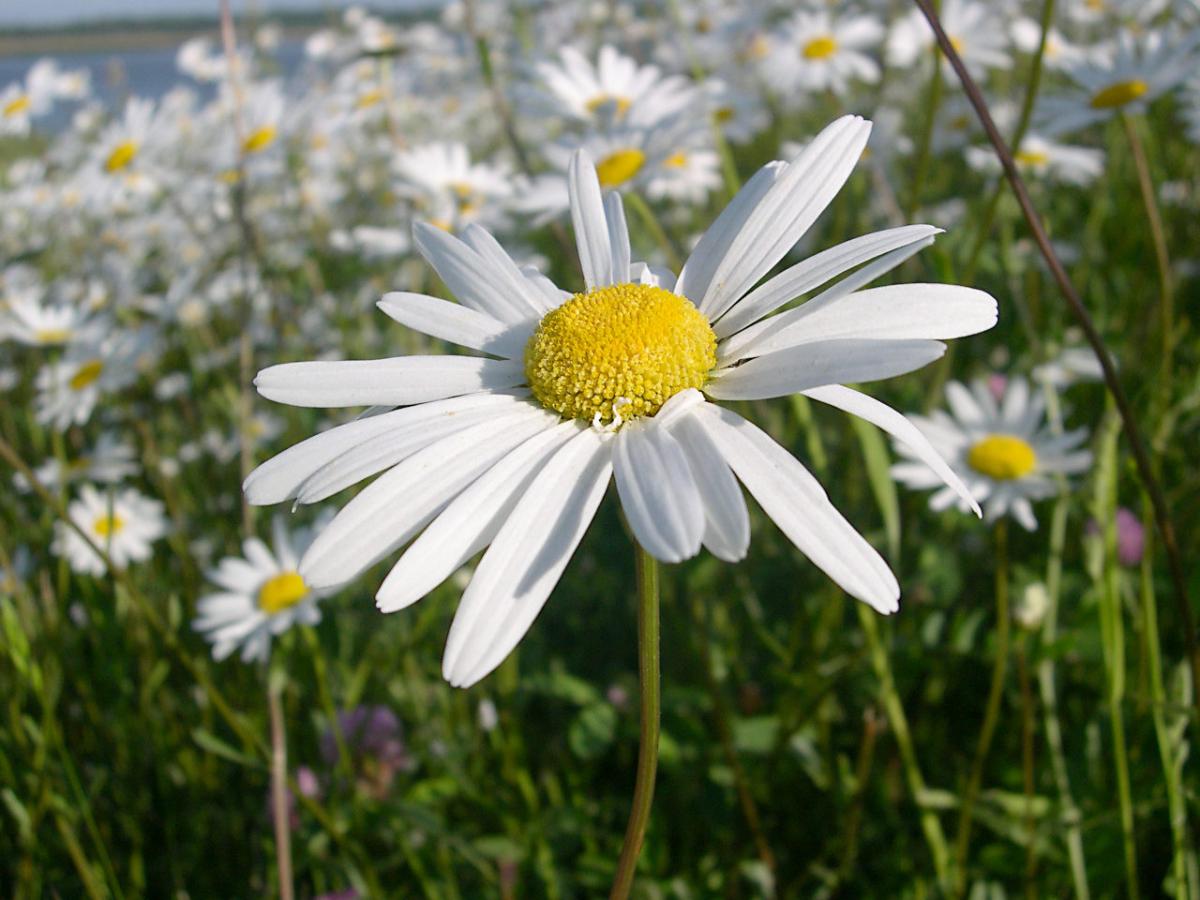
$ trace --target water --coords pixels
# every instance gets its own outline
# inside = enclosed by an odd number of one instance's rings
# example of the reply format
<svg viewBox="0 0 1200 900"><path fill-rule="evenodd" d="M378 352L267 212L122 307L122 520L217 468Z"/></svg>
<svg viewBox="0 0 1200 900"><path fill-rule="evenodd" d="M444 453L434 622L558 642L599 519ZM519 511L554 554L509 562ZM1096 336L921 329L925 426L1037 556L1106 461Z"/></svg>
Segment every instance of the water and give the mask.
<svg viewBox="0 0 1200 900"><path fill-rule="evenodd" d="M37 60L50 56L65 70L85 69L90 71L93 97L113 109L119 108L128 96L138 96L158 99L173 88L183 84L190 86L204 99L210 99L216 90L212 85L198 83L177 69L175 60L178 44L167 46L93 52L71 52L59 54L17 55L0 56L0 90L13 81L23 81L28 70ZM283 76L291 75L304 61L303 40L282 40L273 54ZM66 126L79 103L59 101L49 114L35 119L35 127L42 131L56 132Z"/></svg>

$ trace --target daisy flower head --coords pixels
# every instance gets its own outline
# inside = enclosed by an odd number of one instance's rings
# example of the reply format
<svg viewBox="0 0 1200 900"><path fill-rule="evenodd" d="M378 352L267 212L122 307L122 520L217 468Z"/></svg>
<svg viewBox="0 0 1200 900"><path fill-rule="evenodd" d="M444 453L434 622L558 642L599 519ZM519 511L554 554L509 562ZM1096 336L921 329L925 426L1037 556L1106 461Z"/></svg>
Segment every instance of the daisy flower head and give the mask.
<svg viewBox="0 0 1200 900"><path fill-rule="evenodd" d="M547 60L536 63L536 71L541 80L542 90L532 101L544 111L591 125L602 126L623 125L635 127L648 127L683 113L697 104L700 90L688 79L675 75L665 75L656 65L643 65L608 44L600 48L595 64L577 48L568 45L560 50L558 62Z"/></svg>
<svg viewBox="0 0 1200 900"><path fill-rule="evenodd" d="M81 486L78 497L68 505L68 514L71 522L105 552L116 569L123 570L132 562L142 562L150 558L153 543L167 533L162 502L144 496L130 487L104 494L89 483ZM98 576L106 572L105 562L79 533L64 522L57 522L51 549L54 554L66 559L73 572Z"/></svg>
<svg viewBox="0 0 1200 900"><path fill-rule="evenodd" d="M513 174L500 164L488 162L472 162L467 146L460 142L435 142L398 152L392 162L393 171L400 177L399 191L410 197L427 219L448 230L455 230L474 221L496 221L499 217L499 207L513 192Z"/></svg>
<svg viewBox="0 0 1200 900"><path fill-rule="evenodd" d="M764 78L775 92L797 103L803 101L802 92L832 91L836 95L843 95L854 80L874 84L880 77L880 65L866 52L881 41L885 29L873 15L850 15L836 16L827 11L801 12L795 14L771 40L771 50L761 64Z"/></svg>
<svg viewBox="0 0 1200 900"><path fill-rule="evenodd" d="M9 290L0 302L0 340L10 339L28 346L59 346L70 342L78 336L86 316L76 307L69 304L46 305L41 300L41 289L30 286Z"/></svg>
<svg viewBox="0 0 1200 900"><path fill-rule="evenodd" d="M1011 65L1004 23L992 4L975 0L945 0L940 9L940 18L950 42L973 77L981 78L989 68L1006 70ZM888 38L886 50L888 61L893 66L907 69L927 57L937 40L921 10L914 9L894 23ZM958 80L948 60L943 57L941 63L943 76L948 83Z"/></svg>
<svg viewBox="0 0 1200 900"><path fill-rule="evenodd" d="M238 649L243 662L267 661L272 640L297 624L316 625L321 617L318 600L330 592L313 589L297 571L300 557L312 542L314 532L320 525L288 531L282 516L276 514L272 523L272 547L257 537L249 537L243 544L243 557L225 557L207 577L220 590L199 599L193 627L211 643L214 660L222 661Z"/></svg>
<svg viewBox="0 0 1200 900"><path fill-rule="evenodd" d="M1141 113L1156 99L1176 86L1196 69L1194 49L1200 38L1200 31L1182 39L1172 40L1164 31L1153 31L1138 35L1122 31L1112 46L1092 54L1062 72L1071 83L1060 92L1046 94L1039 99L1034 118L1037 129L1050 137L1081 129L1123 113Z"/></svg>
<svg viewBox="0 0 1200 900"><path fill-rule="evenodd" d="M1013 156L1018 168L1023 174L1048 181L1079 185L1086 185L1100 175L1104 168L1104 151L1092 148L1068 145L1031 133L1023 137L1020 145ZM992 147L969 147L966 151L967 162L975 169L998 175L1001 171L1000 163Z"/></svg>
<svg viewBox="0 0 1200 900"><path fill-rule="evenodd" d="M1085 428L1058 434L1046 424L1044 397L1032 391L1024 378L1010 378L996 384L997 390L983 378L969 385L951 381L945 390L949 411L937 410L930 416L910 416L936 449L962 476L973 499L981 504L988 522L1009 515L1030 532L1038 527L1031 503L1057 493L1057 477L1081 473L1091 465L1091 453L1077 448L1089 437ZM891 468L894 479L914 490L936 489L929 502L932 509L941 510L955 504L963 509L967 499L943 488L936 473L902 444L896 448L905 459Z"/></svg>
<svg viewBox="0 0 1200 900"><path fill-rule="evenodd" d="M93 156L93 165L106 176L118 176L130 174L145 160L148 148L154 137L155 109L153 101L142 98L132 98L127 102L122 117L105 128L96 141Z"/></svg>
<svg viewBox="0 0 1200 900"><path fill-rule="evenodd" d="M87 422L101 397L125 388L136 380L145 356L154 343L153 333L145 328L134 332L119 330L104 334L86 333L68 349L61 360L45 365L37 376L37 419L39 423L60 430Z"/></svg>
<svg viewBox="0 0 1200 900"><path fill-rule="evenodd" d="M904 440L966 498L966 488L904 415L841 383L877 380L917 369L944 353L943 339L985 331L996 322L996 301L980 291L944 285L901 285L859 290L930 243L939 229L917 224L856 238L762 280L803 236L847 180L868 140L870 123L849 115L826 127L792 163L770 163L749 180L700 240L678 275L634 262L620 194L603 192L596 167L585 151L574 153L568 171L569 206L585 285L578 292L563 291L534 269L520 268L486 230L468 225L460 238L418 222L414 243L460 303L405 292L385 295L380 308L399 323L486 356L414 356L364 361L289 363L262 370L255 381L264 398L305 407L376 406L399 408L350 422L308 439L259 466L244 483L250 503L317 502L375 473L385 473L346 504L301 559L298 572L315 589L342 585L409 544L377 592L378 607L391 612L414 603L487 547L467 586L449 635L442 672L454 686L471 686L498 666L529 629L578 546L611 481L638 543L654 558L673 563L695 556L703 545L722 560L738 561L749 549L749 517L739 480L793 543L847 592L887 614L898 609L899 585L882 558L839 513L804 466L756 425L713 400L764 400L799 392L867 419Z"/></svg>

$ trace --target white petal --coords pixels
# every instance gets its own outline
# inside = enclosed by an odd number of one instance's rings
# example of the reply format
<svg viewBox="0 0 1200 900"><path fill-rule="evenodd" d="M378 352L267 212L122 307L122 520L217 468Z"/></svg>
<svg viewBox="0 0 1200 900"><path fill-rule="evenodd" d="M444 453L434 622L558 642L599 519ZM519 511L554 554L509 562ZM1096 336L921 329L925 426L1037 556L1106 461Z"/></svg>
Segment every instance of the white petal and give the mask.
<svg viewBox="0 0 1200 900"><path fill-rule="evenodd" d="M545 303L544 299L537 290L532 288L520 269L492 234L480 225L472 223L462 230L462 240L474 250L491 270L491 286L493 291L503 292L526 318L537 319L554 307Z"/></svg>
<svg viewBox="0 0 1200 900"><path fill-rule="evenodd" d="M886 615L898 610L899 586L887 565L879 555L835 509L810 473L788 452L755 426L730 411L711 403L695 412L728 463L765 512L795 545L843 589Z"/></svg>
<svg viewBox="0 0 1200 900"><path fill-rule="evenodd" d="M982 426L985 420L985 411L977 401L975 397L961 382L951 381L946 385L945 392L947 402L956 420L964 426Z"/></svg>
<svg viewBox="0 0 1200 900"><path fill-rule="evenodd" d="M604 197L604 207L606 212L608 232L612 255L612 281L616 284L628 283L630 278L631 245L621 195L614 190Z"/></svg>
<svg viewBox="0 0 1200 900"><path fill-rule="evenodd" d="M675 284L674 293L687 297L694 302L705 296L717 268L726 255L733 240L741 231L746 221L786 169L786 163L775 161L764 166L750 178L701 237L682 269Z"/></svg>
<svg viewBox="0 0 1200 900"><path fill-rule="evenodd" d="M975 334L993 327L997 320L997 303L989 294L975 289L945 284L898 284L863 290L843 296L831 303L815 307L816 301L762 322L770 331L730 356L722 347L721 361L725 363L751 354L760 355L819 341L855 339L890 340L917 339L949 339ZM738 334L730 343L742 337Z"/></svg>
<svg viewBox="0 0 1200 900"><path fill-rule="evenodd" d="M658 560L669 563L681 562L699 552L704 529L704 510L700 495L683 449L666 428L652 420L629 423L617 433L613 453L613 468L621 504L634 535L643 548Z"/></svg>
<svg viewBox="0 0 1200 900"><path fill-rule="evenodd" d="M595 514L611 476L611 439L587 427L554 455L514 510L481 561L464 595L451 628L443 664L443 674L454 686L468 687L493 670L519 641L536 618Z"/></svg>
<svg viewBox="0 0 1200 900"><path fill-rule="evenodd" d="M336 407L382 405L396 406L409 405L487 390L494 390L521 385L525 379L523 361L457 356L410 356L374 360L297 362L272 366L259 372L254 382L261 396L274 401L300 407Z"/></svg>
<svg viewBox="0 0 1200 900"><path fill-rule="evenodd" d="M907 417L883 403L862 393L840 385L831 385L804 391L806 396L838 408L864 419L885 431L897 440L902 442L948 486L967 502L978 517L982 514L970 491L923 434Z"/></svg>
<svg viewBox="0 0 1200 900"><path fill-rule="evenodd" d="M703 388L709 397L721 399L764 399L784 396L824 385L877 380L913 371L942 356L946 346L940 342L924 340L881 341L876 340L830 340L787 349L755 358L738 366L718 372Z"/></svg>
<svg viewBox="0 0 1200 900"><path fill-rule="evenodd" d="M414 241L418 249L443 280L455 298L466 306L512 324L524 322L536 315L522 299L521 294L515 294L503 289L505 281L497 272L495 267L467 244L439 228L417 221L414 226Z"/></svg>
<svg viewBox="0 0 1200 900"><path fill-rule="evenodd" d="M571 214L582 271L588 290L613 283L613 261L607 221L598 178L594 164L585 150L579 149L572 155L568 170L568 184Z"/></svg>
<svg viewBox="0 0 1200 900"><path fill-rule="evenodd" d="M383 582L376 595L377 607L384 612L393 612L415 603L491 542L521 497L527 490L549 457L585 425L569 421L535 435L512 451L456 497L420 535L404 553Z"/></svg>
<svg viewBox="0 0 1200 900"><path fill-rule="evenodd" d="M300 573L312 588L330 587L345 583L411 539L415 533L464 488L517 444L553 423L554 417L539 410L531 410L532 415L515 422L508 416L485 422L435 442L392 468L351 500L315 540L301 559Z"/></svg>
<svg viewBox="0 0 1200 900"><path fill-rule="evenodd" d="M713 328L719 338L724 338L748 326L783 305L860 264L901 247L926 240L942 231L930 225L909 225L874 233L850 240L810 257L768 280L748 294L719 319Z"/></svg>
<svg viewBox="0 0 1200 900"><path fill-rule="evenodd" d="M533 323L515 324L505 323L488 314L457 304L422 294L403 292L389 292L377 304L382 311L397 322L422 333L473 349L508 358L519 358L533 329Z"/></svg>
<svg viewBox="0 0 1200 900"><path fill-rule="evenodd" d="M696 482L701 486L700 494L704 505L705 525L703 544L717 557L728 562L737 562L747 554L750 538L750 526L748 513L742 492L732 472L700 421L690 414L684 414L672 427L684 451Z"/></svg>
<svg viewBox="0 0 1200 900"><path fill-rule="evenodd" d="M525 397L527 392L520 391L509 394L480 393L433 402L360 419L337 426L294 445L258 466L245 480L243 488L250 504L265 505L281 502L293 496L297 488L316 471L362 443L378 435L394 430L399 432L408 427L424 428L427 422L457 415L472 409L486 407L502 407Z"/></svg>
<svg viewBox="0 0 1200 900"><path fill-rule="evenodd" d="M730 245L698 307L713 321L738 300L791 249L839 191L860 157L870 132L870 124L856 116L844 116L825 128L788 167L778 181L756 207Z"/></svg>

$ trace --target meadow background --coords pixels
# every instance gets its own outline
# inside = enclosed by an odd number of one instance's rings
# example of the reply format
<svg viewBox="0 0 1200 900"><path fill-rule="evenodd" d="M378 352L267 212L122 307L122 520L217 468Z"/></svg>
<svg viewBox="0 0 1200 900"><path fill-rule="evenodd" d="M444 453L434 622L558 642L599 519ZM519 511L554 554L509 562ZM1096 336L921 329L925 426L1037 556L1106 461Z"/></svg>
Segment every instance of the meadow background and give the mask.
<svg viewBox="0 0 1200 900"><path fill-rule="evenodd" d="M928 221L947 233L884 280L943 281L982 287L1000 300L1000 323L920 372L871 387L871 394L910 414L943 408L946 383L982 379L999 397L1014 379L1029 379L1068 428L1086 428L1093 464L1036 504L1036 530L941 509L892 480L893 449L880 431L797 398L752 405L754 418L814 471L838 507L890 561L903 587L900 613L886 620L844 595L754 508L750 557L733 567L705 555L663 573L663 738L656 800L635 897L1200 897L1195 693L1180 602L1115 410L957 82L901 3L457 3L423 12L347 10L272 18L234 3L235 48L223 47L216 8L194 21L0 37L0 407L0 891L15 897L238 897L282 894L269 788L272 747L286 749L290 858L297 897L591 897L606 893L628 813L639 727L632 543L611 493L538 623L499 671L466 692L442 682L440 655L465 572L410 609L384 616L373 603L384 566L320 602L321 621L276 635L268 663L216 660L192 625L211 570L251 535L269 537L274 516L309 524L344 497L294 511L245 507L239 483L253 465L345 417L273 405L252 394L253 372L280 361L419 353L437 343L388 321L373 304L390 289L448 294L408 242L413 219L480 222L565 287L580 289L563 189L564 153L581 144L597 157L640 140L646 168L619 186L628 198L635 257L668 264L696 239L745 178L849 111L877 122L865 159L793 258L884 226ZM1163 90L1055 138L1092 156L1020 146L1033 200L1121 372L1175 524L1191 603L1200 593L1197 294L1200 284L1200 94L1195 3L942 2L943 14L969 23L961 43L1007 136L1030 134L1041 97L1070 96L1072 66L1132 40L1147 72L1175 66ZM634 131L616 97L574 107L548 89L544 67L569 43L593 63L605 45L674 79L686 102ZM90 571L66 545L64 518L90 484L109 499L128 489L161 505L162 533L120 571ZM772 62L796 49L796 10L875 24L861 51L871 62L820 83ZM104 361L105 374L76 389L79 359ZM128 142L136 155L116 166L113 153Z"/></svg>

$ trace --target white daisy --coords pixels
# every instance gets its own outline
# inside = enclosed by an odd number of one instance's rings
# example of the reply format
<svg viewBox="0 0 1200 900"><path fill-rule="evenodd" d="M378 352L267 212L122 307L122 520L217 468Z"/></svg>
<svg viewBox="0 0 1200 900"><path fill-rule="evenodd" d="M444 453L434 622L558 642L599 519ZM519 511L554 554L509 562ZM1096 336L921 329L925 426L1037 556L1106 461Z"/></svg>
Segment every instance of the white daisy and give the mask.
<svg viewBox="0 0 1200 900"><path fill-rule="evenodd" d="M986 381L978 379L968 387L958 382L950 382L945 390L950 413L938 409L930 416L910 416L942 457L948 459L970 489L971 497L982 505L988 522L1009 514L1030 532L1038 527L1031 503L1057 493L1056 476L1082 472L1091 465L1091 453L1075 449L1088 438L1086 428L1056 435L1046 426L1044 396L1030 391L1028 382L1022 378L1008 379L999 402ZM940 511L954 504L965 510L967 499L943 487L941 478L904 445L897 444L897 450L906 460L893 466L892 473L896 480L915 490L935 489L929 507Z"/></svg>
<svg viewBox="0 0 1200 900"><path fill-rule="evenodd" d="M269 656L271 640L297 624L316 625L321 617L318 600L329 592L313 590L297 571L300 557L312 542L314 529L300 528L289 534L282 517L277 515L272 522L272 550L259 537L249 537L243 545L244 558L227 557L207 576L221 591L201 597L192 627L212 643L214 660L223 660L240 646L242 662L265 661Z"/></svg>
<svg viewBox="0 0 1200 900"><path fill-rule="evenodd" d="M751 178L700 240L678 278L633 263L620 195L603 196L594 166L583 151L574 156L568 174L571 211L586 289L572 296L532 269L521 270L488 232L470 225L460 239L418 223L414 242L460 303L414 294L388 294L379 306L401 324L490 356L419 356L366 361L290 363L260 371L255 383L263 397L296 406L402 406L352 422L300 443L255 469L244 485L251 503L317 502L373 474L386 472L350 501L304 554L298 573L316 589L343 584L411 542L376 594L380 609L394 611L415 602L486 546L451 628L442 671L453 685L470 686L498 666L530 627L573 554L614 475L623 510L640 545L663 562L679 562L707 547L722 560L738 561L749 547L749 518L735 475L798 548L851 594L887 614L898 609L899 586L884 561L838 512L808 470L763 431L713 400L765 399L799 393L862 416L906 441L966 497L966 489L907 418L879 402L841 385L910 372L942 355L942 339L980 332L996 323L996 303L981 291L944 285L899 285L859 290L931 242L939 229L917 224L858 238L804 260L755 287L800 239L847 180L867 141L870 124L849 115L828 126L792 164L771 163ZM850 269L856 270L800 306L771 315Z"/></svg>
<svg viewBox="0 0 1200 900"><path fill-rule="evenodd" d="M78 336L86 316L77 308L68 304L44 305L40 299L41 290L35 287L10 290L0 302L0 340L9 339L30 346L55 346L68 343Z"/></svg>
<svg viewBox="0 0 1200 900"><path fill-rule="evenodd" d="M426 218L449 230L455 230L472 222L497 218L497 204L512 195L512 173L502 166L483 162L472 162L467 146L460 142L435 142L400 152L393 158L392 167L401 180L400 192L411 198Z"/></svg>
<svg viewBox="0 0 1200 900"><path fill-rule="evenodd" d="M796 13L772 39L770 52L762 64L763 75L772 90L795 104L803 103L802 92L830 91L838 95L844 94L852 81L875 83L880 77L880 66L866 51L878 44L884 35L883 26L872 15L848 15L836 17L825 11Z"/></svg>
<svg viewBox="0 0 1200 900"><path fill-rule="evenodd" d="M941 5L939 16L950 42L972 75L980 79L989 68L1006 69L1012 64L1007 52L1008 42L1003 20L997 13L993 5L975 0L946 0ZM887 42L887 57L890 64L902 68L908 68L926 57L936 42L936 37L920 9L914 9L894 23ZM957 77L947 59L942 58L942 73L947 82L957 81Z"/></svg>
<svg viewBox="0 0 1200 900"><path fill-rule="evenodd" d="M96 338L89 337L70 347L62 360L48 364L39 371L36 382L38 390L36 417L39 423L61 430L88 420L101 396L124 388L136 380L143 355L149 350L153 340L151 332L144 329L136 332L121 330Z"/></svg>
<svg viewBox="0 0 1200 900"><path fill-rule="evenodd" d="M1067 145L1030 133L1023 138L1019 147L1013 156L1018 168L1027 176L1078 185L1088 184L1101 174L1104 168L1104 151L1092 148ZM999 174L1002 169L992 147L969 147L966 151L966 157L969 164L977 170Z"/></svg>
<svg viewBox="0 0 1200 900"><path fill-rule="evenodd" d="M1092 54L1086 59L1063 71L1072 84L1060 92L1047 94L1039 98L1035 119L1036 127L1045 134L1053 136L1080 129L1123 112L1141 113L1154 100L1177 85L1195 70L1195 61L1192 53L1200 33L1196 33L1185 39L1172 42L1164 32L1152 32L1139 36L1122 31L1111 48Z"/></svg>
<svg viewBox="0 0 1200 900"><path fill-rule="evenodd" d="M143 562L151 556L153 542L167 533L162 502L144 496L130 487L104 494L90 484L81 485L79 497L68 505L69 519L104 551L118 570L124 569L132 562ZM99 576L106 572L104 561L76 531L63 522L57 522L51 549L54 554L65 558L74 572Z"/></svg>

